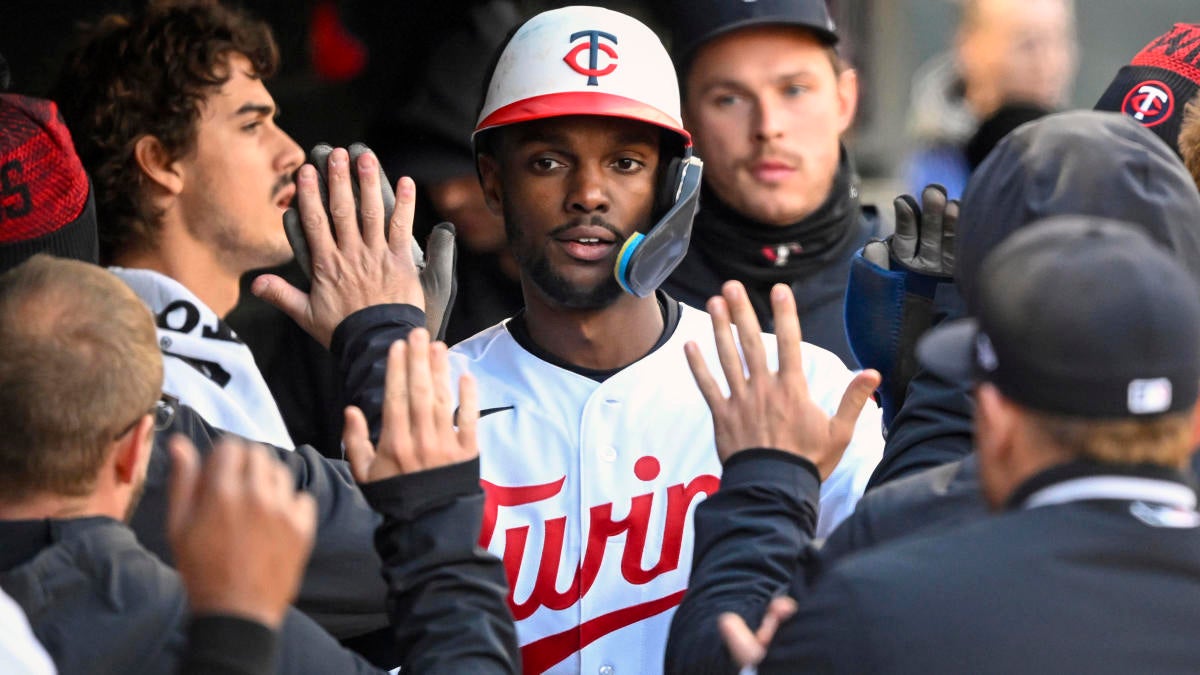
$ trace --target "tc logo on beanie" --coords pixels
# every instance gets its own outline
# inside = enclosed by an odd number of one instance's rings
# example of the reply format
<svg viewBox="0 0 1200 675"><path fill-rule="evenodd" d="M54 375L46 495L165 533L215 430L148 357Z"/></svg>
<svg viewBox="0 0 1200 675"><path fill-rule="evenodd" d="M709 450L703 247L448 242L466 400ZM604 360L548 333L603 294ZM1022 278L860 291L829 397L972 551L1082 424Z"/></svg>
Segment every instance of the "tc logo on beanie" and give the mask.
<svg viewBox="0 0 1200 675"><path fill-rule="evenodd" d="M1178 154L1178 138L1185 105L1200 91L1200 25L1179 23L1172 30L1150 42L1133 59L1130 64L1121 68L1096 105L1095 110L1122 112L1153 131Z"/></svg>

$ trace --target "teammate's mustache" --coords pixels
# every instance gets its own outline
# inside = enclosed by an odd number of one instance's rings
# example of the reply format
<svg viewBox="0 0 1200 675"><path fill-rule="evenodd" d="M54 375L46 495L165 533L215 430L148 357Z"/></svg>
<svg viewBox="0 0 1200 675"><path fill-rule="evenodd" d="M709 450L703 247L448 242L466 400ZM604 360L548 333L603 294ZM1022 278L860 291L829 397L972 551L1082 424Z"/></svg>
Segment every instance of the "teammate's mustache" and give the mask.
<svg viewBox="0 0 1200 675"><path fill-rule="evenodd" d="M576 220L559 226L550 232L548 236L554 239L572 228L587 225L599 227L603 228L612 234L618 244L622 243L629 237L623 234L614 226L602 217L597 215L594 215L589 218Z"/></svg>
<svg viewBox="0 0 1200 675"><path fill-rule="evenodd" d="M281 176L274 186L273 186L271 195L272 199L276 198L284 190L295 183L295 174L286 174Z"/></svg>

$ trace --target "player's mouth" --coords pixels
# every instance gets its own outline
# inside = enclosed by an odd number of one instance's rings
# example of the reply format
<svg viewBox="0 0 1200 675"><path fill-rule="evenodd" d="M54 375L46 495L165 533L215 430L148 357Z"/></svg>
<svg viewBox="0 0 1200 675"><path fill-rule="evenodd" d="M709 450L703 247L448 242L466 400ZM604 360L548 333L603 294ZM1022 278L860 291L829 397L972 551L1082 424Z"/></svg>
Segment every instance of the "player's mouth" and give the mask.
<svg viewBox="0 0 1200 675"><path fill-rule="evenodd" d="M751 163L749 168L752 176L759 182L769 184L778 184L788 179L795 173L796 169L794 165L785 161L774 159L761 159Z"/></svg>
<svg viewBox="0 0 1200 675"><path fill-rule="evenodd" d="M618 237L607 228L597 225L578 225L554 233L553 238L570 258L583 262L594 262L606 259L614 252L618 242Z"/></svg>
<svg viewBox="0 0 1200 675"><path fill-rule="evenodd" d="M289 208L297 190L295 183L289 181L287 184L276 188L275 195L275 205L280 209L285 211Z"/></svg>

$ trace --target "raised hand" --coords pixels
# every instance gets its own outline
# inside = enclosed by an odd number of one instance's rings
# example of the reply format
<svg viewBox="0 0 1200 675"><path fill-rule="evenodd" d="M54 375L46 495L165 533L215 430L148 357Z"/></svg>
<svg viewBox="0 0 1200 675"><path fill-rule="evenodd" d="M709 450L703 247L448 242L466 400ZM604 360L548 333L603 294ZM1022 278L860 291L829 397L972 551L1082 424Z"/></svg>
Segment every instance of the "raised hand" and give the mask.
<svg viewBox="0 0 1200 675"><path fill-rule="evenodd" d="M316 503L310 494L296 490L292 473L265 448L227 435L217 442L201 468L196 449L186 437L177 434L169 444L173 462L168 513L168 535L193 614L227 614L255 620L271 628L278 628L297 593L313 543L316 527Z"/></svg>
<svg viewBox="0 0 1200 675"><path fill-rule="evenodd" d="M755 672L755 668L762 661L779 626L796 612L798 608L794 599L786 596L773 598L768 606L764 617L757 631L751 631L741 616L733 612L722 613L718 618L718 627L723 641L734 663L741 667L743 674Z"/></svg>
<svg viewBox="0 0 1200 675"><path fill-rule="evenodd" d="M730 393L727 398L710 372L696 343L690 341L685 347L690 368L712 414L718 454L722 463L741 450L752 448L774 448L804 457L816 465L822 478L828 477L838 463L852 437L856 421L867 399L880 381L876 371L863 371L853 379L843 396L836 414L831 418L811 399L802 361L801 333L794 296L787 286L780 284L773 288L770 297L775 321L779 367L776 373L769 369L760 327L745 289L739 282L731 281L723 285L722 294L709 300L708 309L712 321L718 356ZM736 342L731 327L731 318L739 333Z"/></svg>
<svg viewBox="0 0 1200 675"><path fill-rule="evenodd" d="M476 428L478 410L475 380L465 373L459 380L459 402L456 427L454 403L450 387L449 360L446 344L439 342L431 343L428 331L418 328L411 333L407 342L398 341L391 346L388 356L380 438L377 448L371 444L366 419L360 409L352 406L347 408L343 441L356 481L367 483L465 461L477 457Z"/></svg>
<svg viewBox="0 0 1200 675"><path fill-rule="evenodd" d="M419 269L412 253L412 225L415 206L415 185L409 177L401 178L395 189L395 208L389 219L385 214L379 163L372 152L364 152L355 159L360 199L356 202L351 175L349 153L337 147L328 154L328 214L322 202L317 171L310 163L300 168L297 178L297 201L299 220L311 259L312 284L309 293L304 293L276 275L263 275L254 280L252 292L283 311L322 344L328 347L334 330L343 319L359 309L378 304L403 303L425 308Z"/></svg>
<svg viewBox="0 0 1200 675"><path fill-rule="evenodd" d="M896 219L895 232L887 241L869 243L864 249L864 257L884 269L900 268L926 275L945 278L954 276L955 235L959 208L959 201L949 199L944 188L936 184L925 186L921 196L922 202L919 207L914 196L903 194L893 200Z"/></svg>

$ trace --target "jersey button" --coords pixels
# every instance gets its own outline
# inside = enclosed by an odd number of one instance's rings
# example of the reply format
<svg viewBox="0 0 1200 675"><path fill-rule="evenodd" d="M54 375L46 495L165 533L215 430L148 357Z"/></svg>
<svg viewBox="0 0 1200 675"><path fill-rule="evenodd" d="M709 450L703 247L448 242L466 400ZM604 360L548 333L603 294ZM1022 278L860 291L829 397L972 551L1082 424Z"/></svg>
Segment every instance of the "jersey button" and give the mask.
<svg viewBox="0 0 1200 675"><path fill-rule="evenodd" d="M610 665L602 665L598 670L599 675L615 675L615 668Z"/></svg>
<svg viewBox="0 0 1200 675"><path fill-rule="evenodd" d="M601 449L599 453L600 458L604 461L610 463L614 462L617 457L617 452L615 448L609 446Z"/></svg>

